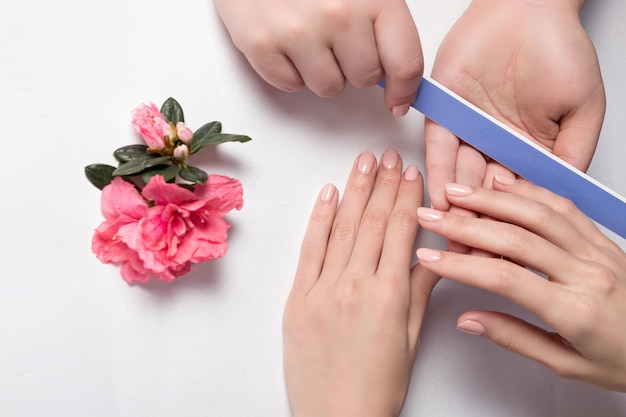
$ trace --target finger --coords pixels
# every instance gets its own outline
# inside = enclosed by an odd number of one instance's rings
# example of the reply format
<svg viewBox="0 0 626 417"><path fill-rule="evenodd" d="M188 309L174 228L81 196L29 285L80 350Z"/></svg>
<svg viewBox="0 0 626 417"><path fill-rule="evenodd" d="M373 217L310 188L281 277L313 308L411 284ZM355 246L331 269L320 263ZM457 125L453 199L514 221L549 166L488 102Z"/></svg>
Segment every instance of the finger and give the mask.
<svg viewBox="0 0 626 417"><path fill-rule="evenodd" d="M412 259L414 244L418 228L417 211L423 200L423 180L418 168L412 165L407 168L401 181L394 206L388 221L388 225L385 234L383 246L378 269L382 276L392 279L403 276L400 272L408 270Z"/></svg>
<svg viewBox="0 0 626 417"><path fill-rule="evenodd" d="M322 273L323 276L328 276L333 282L345 268L351 255L361 219L371 193L375 178L377 161L373 154L368 151L362 153L354 162L343 197L333 223Z"/></svg>
<svg viewBox="0 0 626 417"><path fill-rule="evenodd" d="M293 294L305 295L311 290L319 278L324 262L329 237L336 211L338 200L338 193L336 188L331 184L327 184L320 192L313 208L301 247L300 256L292 289Z"/></svg>
<svg viewBox="0 0 626 417"><path fill-rule="evenodd" d="M391 0L386 2L384 7L376 17L374 23L374 31L379 55L385 74L385 101L388 109L398 116L402 116L408 112L410 106L415 100L417 89L422 78L424 63L419 35L409 9L404 0Z"/></svg>
<svg viewBox="0 0 626 417"><path fill-rule="evenodd" d="M561 289L527 269L502 259L481 257L425 248L421 248L416 251L420 263L423 267L441 276L497 294L533 312L542 318L548 315L553 307L555 295Z"/></svg>
<svg viewBox="0 0 626 417"><path fill-rule="evenodd" d="M542 187L536 186L525 180L520 180L512 181L504 177L496 176L493 183L494 189L517 195L533 201L540 202L548 206L565 218L579 231L580 235L597 245L607 247L616 248L617 246L604 235L596 226L591 219L573 205L571 201L564 198Z"/></svg>
<svg viewBox="0 0 626 417"><path fill-rule="evenodd" d="M356 240L351 258L349 263L357 266L372 274L378 267L389 217L393 209L401 179L402 161L396 150L392 148L388 148L381 157L375 185L360 222Z"/></svg>
<svg viewBox="0 0 626 417"><path fill-rule="evenodd" d="M562 376L575 377L574 373L581 373L587 366L587 362L557 333L549 332L513 316L503 313L483 311L466 312L458 318L457 329L472 334L483 336L500 346L508 350L543 364L557 374Z"/></svg>
<svg viewBox="0 0 626 417"><path fill-rule="evenodd" d="M372 22L366 15L359 22L352 25L352 29L344 35L339 37L333 41L332 49L339 64L342 72L349 83L358 88L368 88L374 86L383 76L383 69L379 57Z"/></svg>
<svg viewBox="0 0 626 417"><path fill-rule="evenodd" d="M449 239L512 259L519 263L549 275L551 279L561 282L566 279L570 280L580 276L580 271L584 266L581 261L564 250L541 237L519 226L502 222L484 219L468 218L421 207L418 211L419 222L422 227L439 234ZM510 273L508 266L504 267L497 263L494 267L503 268L499 273Z"/></svg>
<svg viewBox="0 0 626 417"><path fill-rule="evenodd" d="M431 203L434 208L446 211L451 207L445 195L445 184L456 181L455 174L456 157L459 147L459 140L456 136L446 129L440 126L430 119L425 119L424 134L426 153L426 166L428 190Z"/></svg>
<svg viewBox="0 0 626 417"><path fill-rule="evenodd" d="M343 91L345 87L345 78L341 70L329 45L325 45L312 38L307 38L304 34L305 38L297 42L291 42L285 52L298 70L307 87L316 94L321 97L331 97L335 96Z"/></svg>
<svg viewBox="0 0 626 417"><path fill-rule="evenodd" d="M305 84L297 69L290 59L281 52L263 53L259 50L253 50L246 53L246 57L253 68L265 81L276 88L286 92L293 92L301 90Z"/></svg>
<svg viewBox="0 0 626 417"><path fill-rule="evenodd" d="M464 143L461 143L457 153L455 168L455 181L458 183L474 186L480 186L483 182L487 169L487 163L484 156L475 149Z"/></svg>
<svg viewBox="0 0 626 417"><path fill-rule="evenodd" d="M474 188L458 184L448 184L446 188L448 197L451 202L462 207L477 211L506 222L515 224L529 230L566 251L580 256L586 254L589 259L598 252L596 246L571 223L570 214L577 210L569 200L561 199L559 212L542 201L537 201L508 193L503 193L482 188ZM499 182L515 184L516 180L510 177L498 176ZM549 274L553 271L543 271Z"/></svg>
<svg viewBox="0 0 626 417"><path fill-rule="evenodd" d="M423 320L430 297L434 288L440 279L439 275L425 268L421 264L417 264L411 269L410 280L410 302L408 322L408 330L409 340L412 341L414 346L417 346Z"/></svg>

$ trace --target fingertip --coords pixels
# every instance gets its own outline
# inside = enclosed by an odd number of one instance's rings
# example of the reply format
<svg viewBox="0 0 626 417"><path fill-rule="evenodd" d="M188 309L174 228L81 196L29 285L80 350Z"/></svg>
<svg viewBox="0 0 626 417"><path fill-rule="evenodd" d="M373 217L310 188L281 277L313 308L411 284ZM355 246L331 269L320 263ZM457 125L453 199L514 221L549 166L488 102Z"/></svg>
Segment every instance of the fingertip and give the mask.
<svg viewBox="0 0 626 417"><path fill-rule="evenodd" d="M337 189L333 184L327 183L329 184L324 185L319 194L319 201L324 204L327 204L331 202L336 199L338 192L337 193Z"/></svg>

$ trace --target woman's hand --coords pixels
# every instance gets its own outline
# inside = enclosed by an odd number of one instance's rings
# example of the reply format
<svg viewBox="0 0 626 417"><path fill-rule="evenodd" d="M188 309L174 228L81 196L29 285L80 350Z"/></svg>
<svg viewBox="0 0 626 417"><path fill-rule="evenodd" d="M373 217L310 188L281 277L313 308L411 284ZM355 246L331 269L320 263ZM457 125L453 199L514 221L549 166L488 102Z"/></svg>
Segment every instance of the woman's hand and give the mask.
<svg viewBox="0 0 626 417"><path fill-rule="evenodd" d="M414 100L423 72L423 58L419 35L405 0L214 0L220 15L231 36L234 44L246 57L254 69L270 84L284 91L296 91L306 86L319 96L328 97L338 95L344 89L346 81L359 88L373 87L385 74L386 81L385 96L386 107L398 117L406 114Z"/></svg>
<svg viewBox="0 0 626 417"><path fill-rule="evenodd" d="M471 218L426 208L419 208L420 226L466 245L497 254L503 258L489 258L421 248L418 252L420 265L442 276L498 294L534 313L557 333L548 331L506 314L487 311L466 312L458 318L458 329L484 336L503 347L541 363L563 377L581 380L607 389L626 392L626 255L619 246L609 239L570 201L525 181L497 175L493 183L494 190L457 184L447 184L445 193L450 204L485 215L494 219ZM547 275L546 280L528 267Z"/></svg>
<svg viewBox="0 0 626 417"><path fill-rule="evenodd" d="M376 159L369 151L358 156L351 172L343 199L338 209L338 192L332 184L325 186L315 204L302 246L300 259L292 290L287 301L284 314L284 363L288 395L294 416L390 417L399 415L405 399L415 358L422 319L431 291L439 278L418 266L411 269L414 240L418 229L417 208L421 205L423 194L423 179L415 166L409 166L402 175L402 162L396 150L388 149L382 157L378 169Z"/></svg>

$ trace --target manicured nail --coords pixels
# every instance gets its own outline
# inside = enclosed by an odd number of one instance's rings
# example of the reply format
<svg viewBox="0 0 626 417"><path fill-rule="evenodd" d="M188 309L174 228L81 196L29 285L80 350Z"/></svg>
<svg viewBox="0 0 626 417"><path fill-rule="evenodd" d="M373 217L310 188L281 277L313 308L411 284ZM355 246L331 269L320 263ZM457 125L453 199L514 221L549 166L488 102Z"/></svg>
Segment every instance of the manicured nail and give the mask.
<svg viewBox="0 0 626 417"><path fill-rule="evenodd" d="M406 169L406 170L404 175L406 180L410 181L414 181L418 179L420 174L419 170L416 166L412 165Z"/></svg>
<svg viewBox="0 0 626 417"><path fill-rule="evenodd" d="M466 185L454 183L449 183L445 185L445 189L447 193L454 196L463 197L470 195L473 191L472 188Z"/></svg>
<svg viewBox="0 0 626 417"><path fill-rule="evenodd" d="M442 212L431 208L421 207L417 210L418 217L423 220L428 221L436 221L440 220L444 217L443 216Z"/></svg>
<svg viewBox="0 0 626 417"><path fill-rule="evenodd" d="M420 262L435 262L440 260L441 258L441 253L440 251L427 248L419 248L416 252L417 257Z"/></svg>
<svg viewBox="0 0 626 417"><path fill-rule="evenodd" d="M326 184L322 189L319 196L321 202L328 202L332 200L335 194L336 190L336 188L331 184Z"/></svg>
<svg viewBox="0 0 626 417"><path fill-rule="evenodd" d="M404 104L402 105L398 105L392 108L392 114L397 117L402 117L408 113L410 106L410 104Z"/></svg>
<svg viewBox="0 0 626 417"><path fill-rule="evenodd" d="M371 152L363 152L360 156L357 164L358 170L361 174L367 174L371 172L376 163L376 160L374 156Z"/></svg>
<svg viewBox="0 0 626 417"><path fill-rule="evenodd" d="M457 325L457 329L461 331L469 334L476 335L480 336L484 334L485 328L481 323L471 320L465 320Z"/></svg>
<svg viewBox="0 0 626 417"><path fill-rule="evenodd" d="M496 174L493 179L494 179L494 181L502 185L509 186L514 185L516 180L517 179L504 175L500 174Z"/></svg>
<svg viewBox="0 0 626 417"><path fill-rule="evenodd" d="M381 160L382 165L386 168L388 169L392 169L396 167L398 163L399 157L399 156L396 150L392 148L388 148L383 154Z"/></svg>

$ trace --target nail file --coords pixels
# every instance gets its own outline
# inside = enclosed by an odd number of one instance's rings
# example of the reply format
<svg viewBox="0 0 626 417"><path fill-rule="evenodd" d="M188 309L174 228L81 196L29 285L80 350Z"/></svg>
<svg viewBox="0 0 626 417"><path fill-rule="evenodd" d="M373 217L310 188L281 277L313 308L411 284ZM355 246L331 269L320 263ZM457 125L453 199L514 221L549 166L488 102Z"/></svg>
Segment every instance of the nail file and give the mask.
<svg viewBox="0 0 626 417"><path fill-rule="evenodd" d="M421 83L413 107L435 122L444 127L471 146L508 168L520 176L555 193L572 200L587 216L611 230L622 238L626 238L626 199L595 180L494 118L432 79L425 78Z"/></svg>

